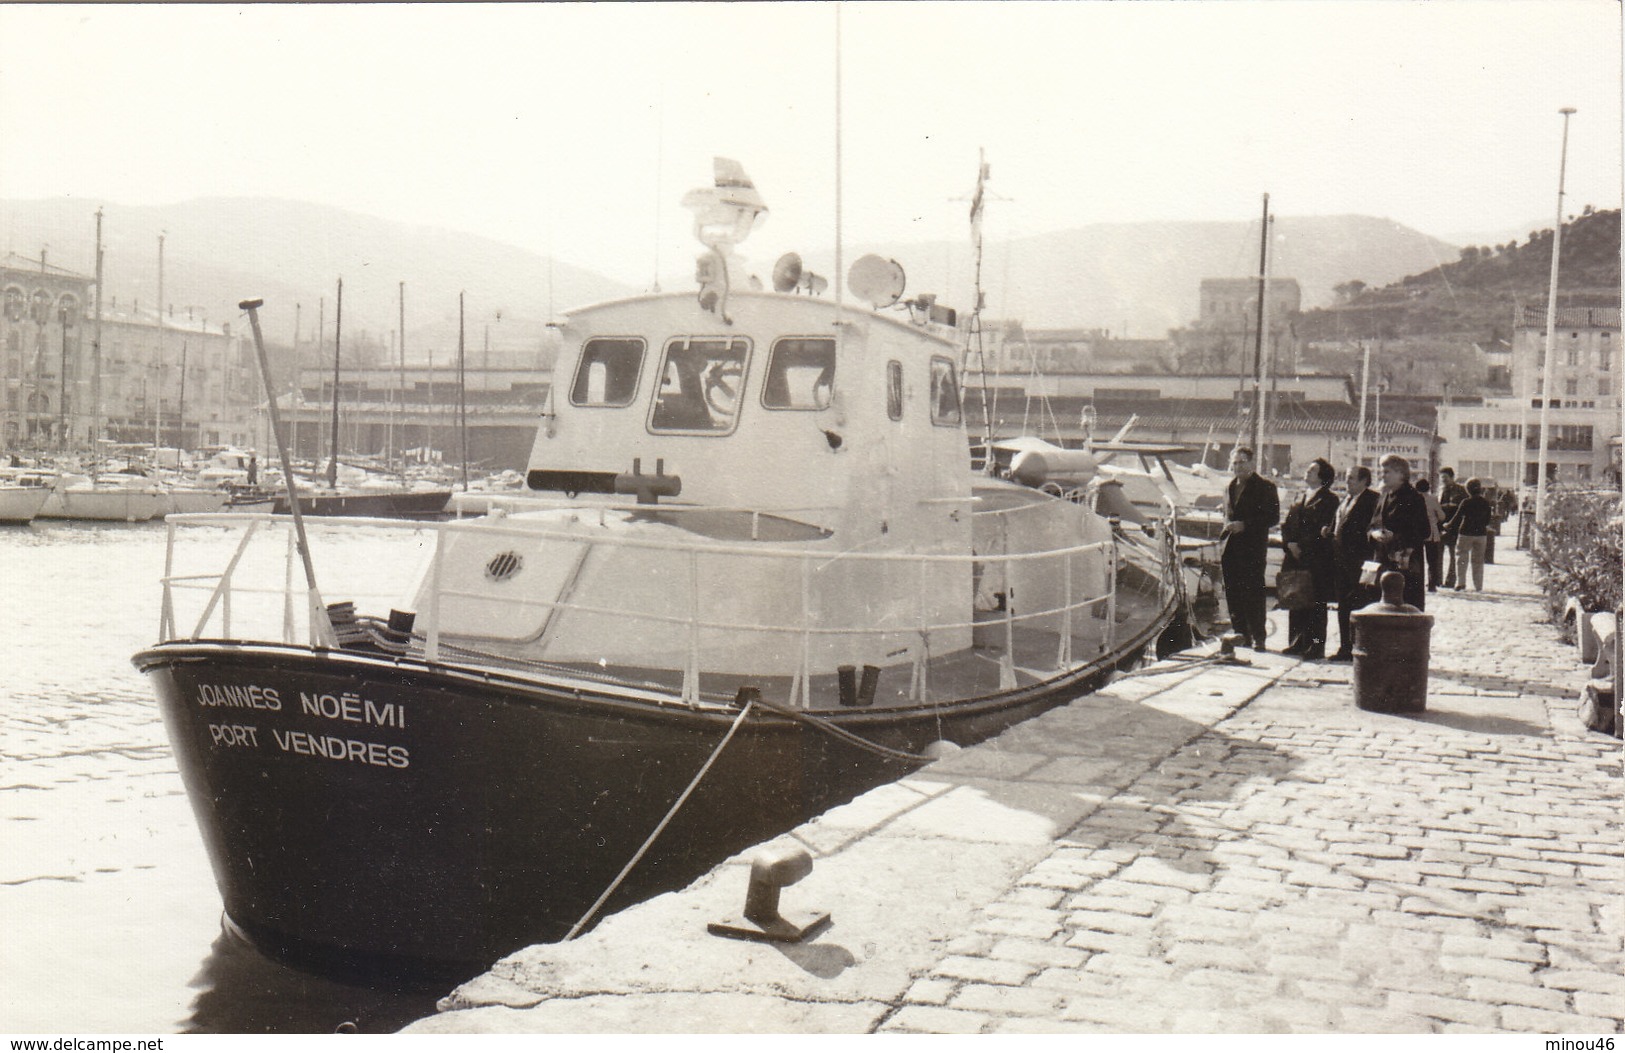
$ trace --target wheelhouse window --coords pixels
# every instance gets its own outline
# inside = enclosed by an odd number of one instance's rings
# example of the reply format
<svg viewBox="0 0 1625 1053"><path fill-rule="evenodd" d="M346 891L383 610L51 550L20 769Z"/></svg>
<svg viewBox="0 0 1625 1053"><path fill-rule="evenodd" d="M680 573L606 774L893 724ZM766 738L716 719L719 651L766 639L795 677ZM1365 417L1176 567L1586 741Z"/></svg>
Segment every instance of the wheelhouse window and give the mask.
<svg viewBox="0 0 1625 1053"><path fill-rule="evenodd" d="M582 350L570 396L573 405L588 407L623 407L631 404L636 395L645 349L644 340L633 338L595 338L587 341Z"/></svg>
<svg viewBox="0 0 1625 1053"><path fill-rule="evenodd" d="M892 359L887 365L887 410L889 418L894 421L901 421L903 414L903 370L901 362Z"/></svg>
<svg viewBox="0 0 1625 1053"><path fill-rule="evenodd" d="M828 408L832 399L836 360L835 340L828 338L784 338L775 342L771 349L762 397L763 405L769 409L820 410Z"/></svg>
<svg viewBox="0 0 1625 1053"><path fill-rule="evenodd" d="M959 392L953 364L948 358L932 357L931 362L931 388L932 422L939 425L958 425L961 420L961 412Z"/></svg>
<svg viewBox="0 0 1625 1053"><path fill-rule="evenodd" d="M666 346L649 420L650 430L657 432L720 434L732 431L737 421L746 369L749 346L745 339L679 339L671 340Z"/></svg>

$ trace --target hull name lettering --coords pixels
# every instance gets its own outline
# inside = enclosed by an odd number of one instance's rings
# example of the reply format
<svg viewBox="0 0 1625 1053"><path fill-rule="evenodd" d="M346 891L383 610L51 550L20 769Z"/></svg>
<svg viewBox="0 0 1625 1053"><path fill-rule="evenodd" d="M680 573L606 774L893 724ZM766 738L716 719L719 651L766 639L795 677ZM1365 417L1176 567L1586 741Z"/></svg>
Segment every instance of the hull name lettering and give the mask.
<svg viewBox="0 0 1625 1053"><path fill-rule="evenodd" d="M272 733L279 748L286 752L343 762L348 761L380 767L403 769L409 767L410 761L408 748L327 735L317 735L295 730L284 732L273 728Z"/></svg>
<svg viewBox="0 0 1625 1053"><path fill-rule="evenodd" d="M216 746L235 747L240 746L257 747L257 727L252 725L232 724L208 724L212 744Z"/></svg>
<svg viewBox="0 0 1625 1053"><path fill-rule="evenodd" d="M406 720L404 705L392 702L378 703L351 693L345 693L341 695L325 694L313 695L300 691L301 708L304 714L355 723L362 723L385 727L405 728Z"/></svg>
<svg viewBox="0 0 1625 1053"><path fill-rule="evenodd" d="M201 705L250 708L280 712L282 705L278 691L274 688L263 688L257 685L225 685L199 684L198 689L198 700Z"/></svg>

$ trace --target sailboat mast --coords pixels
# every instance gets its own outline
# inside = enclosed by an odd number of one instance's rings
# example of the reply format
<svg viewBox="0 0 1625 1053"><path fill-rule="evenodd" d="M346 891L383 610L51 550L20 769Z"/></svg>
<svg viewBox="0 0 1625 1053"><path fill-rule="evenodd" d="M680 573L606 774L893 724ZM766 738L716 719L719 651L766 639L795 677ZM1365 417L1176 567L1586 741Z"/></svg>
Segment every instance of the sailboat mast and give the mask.
<svg viewBox="0 0 1625 1053"><path fill-rule="evenodd" d="M468 472L468 442L466 412L466 383L464 305L464 294L459 292L458 370L458 395L460 440L463 490L467 492L469 487Z"/></svg>
<svg viewBox="0 0 1625 1053"><path fill-rule="evenodd" d="M189 342L183 339L183 347L180 362L180 369L181 373L179 388L177 421L183 438L179 441L183 444L186 431L185 418L184 414L185 408L186 378Z"/></svg>
<svg viewBox="0 0 1625 1053"><path fill-rule="evenodd" d="M1366 418L1369 384L1371 351L1369 341L1361 341L1363 357L1356 445L1355 465L1365 464L1367 443Z"/></svg>
<svg viewBox="0 0 1625 1053"><path fill-rule="evenodd" d="M337 298L335 332L335 344L331 425L331 438L330 459L327 474L329 488L336 489L337 469L337 459L339 451L339 393L342 335L342 277L337 280Z"/></svg>
<svg viewBox="0 0 1625 1053"><path fill-rule="evenodd" d="M397 414L400 418L400 444L402 452L402 461L405 461L404 451L408 444L404 418L406 386L406 363L404 313L404 281L399 281L398 286L398 333L399 379L397 395Z"/></svg>
<svg viewBox="0 0 1625 1053"><path fill-rule="evenodd" d="M162 415L161 402L163 391L163 376L165 344L164 289L164 251L165 233L160 233L158 237L158 345L156 367L156 396L154 400L154 455L156 459L156 452L162 445L161 437Z"/></svg>
<svg viewBox="0 0 1625 1053"><path fill-rule="evenodd" d="M1272 408L1279 409L1278 388L1278 364L1276 358L1279 349L1277 343L1268 339L1269 318L1266 314L1265 327L1262 331L1265 337L1263 352L1265 367L1264 375L1268 382L1268 388L1260 417L1260 433L1259 446L1260 456L1270 440L1270 416ZM1273 255L1266 250L1263 292L1263 301L1268 304L1273 275ZM1273 232L1274 216L1266 217L1266 246L1273 244Z"/></svg>
<svg viewBox="0 0 1625 1053"><path fill-rule="evenodd" d="M98 462L98 443L101 432L101 401L102 397L101 376L102 363L101 359L103 312L104 263L102 233L103 210L99 207L96 213L96 230L95 273L96 291L94 325L92 348L92 391L91 398L93 410L91 434L91 476L95 479Z"/></svg>
<svg viewBox="0 0 1625 1053"><path fill-rule="evenodd" d="M1253 433L1253 444L1256 458L1260 461L1267 456L1262 446L1264 435L1263 420L1265 396L1264 387L1264 336L1266 320L1267 279L1266 275L1268 239L1269 196L1266 192L1263 197L1256 326Z"/></svg>

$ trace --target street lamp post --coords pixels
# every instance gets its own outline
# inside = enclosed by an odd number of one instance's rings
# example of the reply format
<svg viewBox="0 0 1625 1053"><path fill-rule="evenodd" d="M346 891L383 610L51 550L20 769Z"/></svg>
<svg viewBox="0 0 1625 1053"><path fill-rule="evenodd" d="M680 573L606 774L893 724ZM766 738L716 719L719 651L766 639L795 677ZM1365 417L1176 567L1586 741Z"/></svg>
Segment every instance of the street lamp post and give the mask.
<svg viewBox="0 0 1625 1053"><path fill-rule="evenodd" d="M1564 116L1556 219L1554 224L1546 325L1545 356L1541 394L1540 432L1537 467L1535 526L1537 531L1544 525L1546 512L1547 464L1550 431L1549 422L1549 409L1552 397L1557 288L1563 220L1563 204L1566 170L1566 151L1570 116L1577 111L1571 107L1564 107L1559 112Z"/></svg>

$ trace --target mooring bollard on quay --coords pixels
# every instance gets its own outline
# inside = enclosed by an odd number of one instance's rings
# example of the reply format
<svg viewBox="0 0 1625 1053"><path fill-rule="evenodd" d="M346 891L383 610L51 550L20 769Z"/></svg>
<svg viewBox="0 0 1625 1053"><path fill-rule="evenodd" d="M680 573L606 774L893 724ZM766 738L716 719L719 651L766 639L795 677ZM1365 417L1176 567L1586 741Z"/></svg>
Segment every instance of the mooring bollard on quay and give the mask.
<svg viewBox="0 0 1625 1053"><path fill-rule="evenodd" d="M1357 708L1379 712L1405 713L1425 711L1430 655L1430 640L1434 617L1403 601L1404 576L1391 570L1381 577L1383 599L1351 614L1355 635L1353 654L1353 692Z"/></svg>

